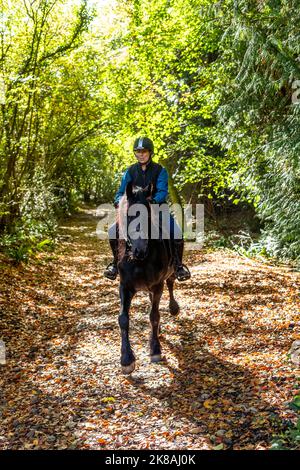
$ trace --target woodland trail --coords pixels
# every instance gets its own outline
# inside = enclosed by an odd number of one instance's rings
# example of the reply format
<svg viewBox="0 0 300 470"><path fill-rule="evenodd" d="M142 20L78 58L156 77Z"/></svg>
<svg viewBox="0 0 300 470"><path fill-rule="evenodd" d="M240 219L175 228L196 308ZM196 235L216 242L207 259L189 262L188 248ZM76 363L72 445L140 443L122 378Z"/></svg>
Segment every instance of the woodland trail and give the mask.
<svg viewBox="0 0 300 470"><path fill-rule="evenodd" d="M53 253L41 253L33 262L15 267L3 259L0 272L0 336L6 343L7 363L0 366L1 378L0 416L1 422L0 449L268 449L272 438L288 419L294 420L296 414L286 405L292 398L299 373L286 356L293 340L300 337L299 316L299 275L286 267L275 267L242 257L228 250L186 252L185 260L191 268L192 280L181 284L176 283L175 294L181 306L180 316L173 318L168 311L168 298L166 289L161 302L161 341L165 362L150 365L148 348L149 326L149 301L146 293L140 293L134 298L131 313L131 342L137 359L135 372L130 377L121 375L119 361L120 351L118 282L105 279L101 272L110 258L108 243L97 238L95 232L97 220L93 209L82 209L78 214L66 220L60 228L60 242Z"/></svg>

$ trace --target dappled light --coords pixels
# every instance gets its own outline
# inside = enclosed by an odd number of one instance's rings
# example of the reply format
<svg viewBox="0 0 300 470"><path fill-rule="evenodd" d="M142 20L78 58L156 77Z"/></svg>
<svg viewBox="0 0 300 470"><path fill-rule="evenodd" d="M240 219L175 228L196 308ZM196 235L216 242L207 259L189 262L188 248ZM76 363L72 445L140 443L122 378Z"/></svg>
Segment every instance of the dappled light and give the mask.
<svg viewBox="0 0 300 470"><path fill-rule="evenodd" d="M0 450L170 450L300 450L300 288L300 81L299 0L1 0L0 32Z"/></svg>
<svg viewBox="0 0 300 470"><path fill-rule="evenodd" d="M119 362L120 344L118 321L119 305L118 284L104 279L101 273L108 255L108 243L94 238L86 238L82 226L89 234L96 229L97 220L92 211L83 210L60 229L60 236L72 232L75 240L62 241L51 261L48 254L42 254L31 264L18 269L4 263L1 271L2 311L1 328L7 340L7 362L2 379L2 425L1 448L24 449L187 449L210 449L217 447L239 449L267 449L271 439L295 413L284 405L290 398L297 375L287 356L290 344L299 332L297 298L298 275L287 268L274 268L225 250L186 253L186 259L192 267L192 280L188 283L176 284L175 291L181 307L180 315L172 318L168 310L168 297L165 290L161 303L161 336L163 360L160 364L151 364L149 360L149 301L146 293L139 293L133 300L130 327L133 347L137 359L136 370L128 377L122 376ZM8 282L8 272L12 281Z"/></svg>

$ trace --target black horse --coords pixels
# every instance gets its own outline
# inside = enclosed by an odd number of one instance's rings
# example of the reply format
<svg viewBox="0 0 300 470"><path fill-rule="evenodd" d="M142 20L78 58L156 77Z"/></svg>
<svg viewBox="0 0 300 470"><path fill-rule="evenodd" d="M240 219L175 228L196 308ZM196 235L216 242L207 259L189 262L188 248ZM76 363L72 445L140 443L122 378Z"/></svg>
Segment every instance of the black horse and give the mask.
<svg viewBox="0 0 300 470"><path fill-rule="evenodd" d="M169 305L170 312L173 316L179 313L179 305L173 296L173 290L175 278L174 271L174 248L173 241L167 238L151 239L150 234L152 221L151 216L151 206L148 199L151 195L152 187L141 188L132 186L132 183L128 183L126 190L127 201L124 202L125 208L127 228L136 216L127 215L129 208L134 204L141 204L147 209L147 227L140 227L138 238L132 236L128 232L126 240L119 240L119 257L118 268L120 279L120 294L121 306L119 318L119 324L121 331L121 365L123 374L129 374L135 369L135 357L130 345L129 334L129 312L132 299L137 291L145 291L149 292L151 303L150 320L151 324L150 347L151 362L158 362L162 359L159 337L159 323L160 319L159 306L164 286L164 281L166 281L170 296ZM123 242L123 250L120 246Z"/></svg>

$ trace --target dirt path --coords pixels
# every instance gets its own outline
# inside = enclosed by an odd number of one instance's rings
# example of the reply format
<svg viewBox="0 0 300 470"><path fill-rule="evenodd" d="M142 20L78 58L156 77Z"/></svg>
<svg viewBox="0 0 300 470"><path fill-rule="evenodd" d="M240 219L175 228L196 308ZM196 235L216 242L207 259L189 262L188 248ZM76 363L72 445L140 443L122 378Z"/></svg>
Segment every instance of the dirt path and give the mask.
<svg viewBox="0 0 300 470"><path fill-rule="evenodd" d="M2 394L0 398L0 414L1 424L0 449L210 449L214 448L253 449L267 449L273 436L287 419L295 419L295 414L285 404L292 399L298 373L286 355L293 340L300 337L298 293L300 275L285 268L270 267L223 250L202 253L187 252L185 259L192 268L192 281L176 285L176 296L181 305L181 314L173 319L167 310L168 298L165 290L161 304L162 344L165 363L149 364L148 336L150 331L148 315L149 303L147 294L138 293L133 302L131 320L131 339L137 362L136 371L129 377L121 375L119 364L120 337L117 318L119 309L118 284L102 277L102 269L110 257L107 242L98 240L95 231L97 221L92 210L82 210L78 215L68 220L61 228L61 242L54 254L43 254L31 264L14 267L4 261L0 273L1 298L0 307L1 325L0 336L6 343L7 364L0 366Z"/></svg>

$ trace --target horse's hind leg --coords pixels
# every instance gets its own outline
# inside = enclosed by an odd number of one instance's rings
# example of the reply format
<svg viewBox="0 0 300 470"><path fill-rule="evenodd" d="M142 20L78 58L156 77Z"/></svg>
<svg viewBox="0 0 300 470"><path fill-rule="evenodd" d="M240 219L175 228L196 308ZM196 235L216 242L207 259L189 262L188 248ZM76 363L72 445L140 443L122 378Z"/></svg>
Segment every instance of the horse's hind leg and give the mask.
<svg viewBox="0 0 300 470"><path fill-rule="evenodd" d="M172 315L176 315L179 313L180 309L180 307L177 301L175 300L173 292L174 289L175 275L171 275L166 281L169 292L170 297L169 304L169 310L171 314Z"/></svg>
<svg viewBox="0 0 300 470"><path fill-rule="evenodd" d="M134 293L125 288L123 284L120 284L120 288L121 308L119 318L119 324L121 331L121 342L122 340L121 349L121 360L122 372L125 374L129 374L134 371L135 365L135 357L130 345L129 336L129 311L131 303Z"/></svg>
<svg viewBox="0 0 300 470"><path fill-rule="evenodd" d="M160 317L159 310L159 305L163 290L163 282L156 286L155 285L155 289L151 292L153 293L152 298L152 306L150 314L151 329L150 342L150 354L151 362L159 362L161 359L161 348L158 336L159 324Z"/></svg>

